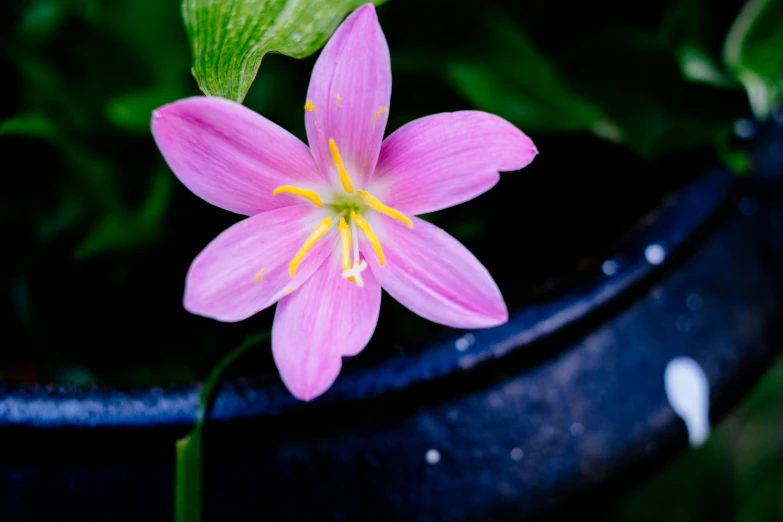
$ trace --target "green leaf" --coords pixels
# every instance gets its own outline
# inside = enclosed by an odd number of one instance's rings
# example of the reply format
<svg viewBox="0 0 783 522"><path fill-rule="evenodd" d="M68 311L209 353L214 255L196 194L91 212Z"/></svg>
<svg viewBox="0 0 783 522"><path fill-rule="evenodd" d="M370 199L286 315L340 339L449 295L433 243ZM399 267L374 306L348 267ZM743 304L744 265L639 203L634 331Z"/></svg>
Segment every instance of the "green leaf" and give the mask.
<svg viewBox="0 0 783 522"><path fill-rule="evenodd" d="M629 146L642 157L649 158L709 143L735 121L738 115L734 113L731 91L687 82L672 57L672 48L658 35L629 26L616 26L603 29L571 46L559 56L571 88L601 109L606 118L618 132L612 138ZM604 129L593 128L594 134L604 137Z"/></svg>
<svg viewBox="0 0 783 522"><path fill-rule="evenodd" d="M704 4L704 0L679 0L666 10L657 34L661 40L667 42L669 47L676 49L676 56L683 76L690 81L723 88L739 88L738 84L727 77L718 64L718 55L713 56L710 52L714 47L713 43L718 43L723 35L718 36L714 29L713 10L707 8Z"/></svg>
<svg viewBox="0 0 783 522"><path fill-rule="evenodd" d="M213 369L202 390L194 428L190 433L176 442L175 518L175 522L200 522L202 507L202 440L204 424L215 392L222 379L224 373L233 362L256 346L269 340L270 335L269 331L251 336L222 359Z"/></svg>
<svg viewBox="0 0 783 522"><path fill-rule="evenodd" d="M749 173L752 165L750 156L746 151L733 146L734 138L734 134L730 128L728 128L716 136L715 143L715 149L721 161L726 168L735 174L741 176Z"/></svg>
<svg viewBox="0 0 783 522"><path fill-rule="evenodd" d="M178 90L164 85L163 87L158 86L148 89L121 94L110 99L106 107L106 115L108 120L119 127L132 132L149 133L152 111L177 98L179 94Z"/></svg>
<svg viewBox="0 0 783 522"><path fill-rule="evenodd" d="M111 210L101 218L90 232L76 247L74 255L77 260L82 260L96 254L111 251L123 251L128 250L152 243L159 239L163 228L162 224L171 194L173 186L173 178L168 171L160 170L152 180L152 185L145 201L135 212L128 212L120 208Z"/></svg>
<svg viewBox="0 0 783 522"><path fill-rule="evenodd" d="M33 137L48 140L54 140L57 135L57 130L48 118L38 114L31 113L29 114L22 114L14 116L0 123L0 136L4 135L23 136Z"/></svg>
<svg viewBox="0 0 783 522"><path fill-rule="evenodd" d="M368 0L183 0L182 11L190 42L193 58L193 74L204 94L219 96L241 102L247 93L256 75L262 59L267 52L276 52L296 58L307 57L322 47L346 14ZM383 0L373 0L378 5Z"/></svg>
<svg viewBox="0 0 783 522"><path fill-rule="evenodd" d="M677 59L684 77L689 80L695 82L723 88L731 88L737 86L728 78L727 78L709 54L700 47L694 44L684 44L677 51Z"/></svg>
<svg viewBox="0 0 783 522"><path fill-rule="evenodd" d="M62 155L72 166L72 171L77 182L82 186L96 206L103 209L118 208L120 199L120 190L112 171L112 164L106 159L84 146L65 131L57 127L53 121L46 116L36 113L27 113L15 116L6 120L0 124L0 136L5 135L23 136L43 140L58 150Z"/></svg>
<svg viewBox="0 0 783 522"><path fill-rule="evenodd" d="M447 75L453 87L478 108L500 115L528 131L574 131L591 129L602 122L602 115L599 108L574 92L562 77L554 64L539 51L523 31L507 20L491 16L487 21L486 41L478 44L480 48L480 55L471 60L460 59L447 64Z"/></svg>
<svg viewBox="0 0 783 522"><path fill-rule="evenodd" d="M749 0L745 5L733 23L727 35L724 45L724 61L731 74L745 87L754 115L760 119L766 119L777 104L783 101L783 0Z"/></svg>

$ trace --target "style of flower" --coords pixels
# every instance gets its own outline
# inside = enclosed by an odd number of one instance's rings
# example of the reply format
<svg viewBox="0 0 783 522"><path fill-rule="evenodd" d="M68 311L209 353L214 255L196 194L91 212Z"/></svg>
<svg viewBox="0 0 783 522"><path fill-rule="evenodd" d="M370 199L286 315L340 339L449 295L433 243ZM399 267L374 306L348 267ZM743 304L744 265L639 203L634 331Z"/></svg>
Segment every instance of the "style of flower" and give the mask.
<svg viewBox="0 0 783 522"><path fill-rule="evenodd" d="M273 355L285 386L299 399L310 400L325 392L337 378L344 356L355 356L368 344L378 321L382 288L412 311L431 321L458 328L485 328L505 323L508 313L499 289L484 266L456 239L415 215L451 207L482 194L497 183L500 171L521 170L538 154L531 140L507 121L485 112L469 111L437 114L410 122L383 140L390 104L391 76L389 49L371 3L354 11L337 30L315 63L304 107L308 147L279 126L237 103L216 97L190 97L154 111L151 132L166 161L181 182L200 198L223 209L249 216L221 233L194 259L186 278L184 305L189 312L227 322L241 321L278 302L271 336Z"/></svg>

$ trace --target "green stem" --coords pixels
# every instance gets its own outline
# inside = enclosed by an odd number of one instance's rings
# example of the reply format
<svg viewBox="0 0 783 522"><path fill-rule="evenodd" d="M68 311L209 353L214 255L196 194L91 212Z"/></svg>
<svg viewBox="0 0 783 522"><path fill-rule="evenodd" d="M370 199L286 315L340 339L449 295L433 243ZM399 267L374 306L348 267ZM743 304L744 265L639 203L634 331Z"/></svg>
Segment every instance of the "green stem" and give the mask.
<svg viewBox="0 0 783 522"><path fill-rule="evenodd" d="M213 400L213 396L222 380L224 372L229 368L232 363L259 344L268 340L270 336L269 332L250 336L241 344L220 360L212 370L202 390L194 427L190 433L176 442L175 516L175 522L200 522L202 518L202 443L203 427Z"/></svg>

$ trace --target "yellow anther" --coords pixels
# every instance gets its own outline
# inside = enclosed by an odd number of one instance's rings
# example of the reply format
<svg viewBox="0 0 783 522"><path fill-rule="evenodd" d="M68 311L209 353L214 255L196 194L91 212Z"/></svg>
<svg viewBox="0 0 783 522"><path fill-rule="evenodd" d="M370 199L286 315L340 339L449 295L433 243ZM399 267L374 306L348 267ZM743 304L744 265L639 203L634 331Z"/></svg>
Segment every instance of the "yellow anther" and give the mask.
<svg viewBox="0 0 783 522"><path fill-rule="evenodd" d="M301 262L308 251L312 248L315 243L327 233L331 226L333 218L332 217L328 217L318 224L318 225L305 242L289 265L289 272L291 277L294 277L298 266Z"/></svg>
<svg viewBox="0 0 783 522"><path fill-rule="evenodd" d="M351 240L350 227L342 216L339 222L339 233L341 242L342 264L342 269L346 270L350 269L350 242Z"/></svg>
<svg viewBox="0 0 783 522"><path fill-rule="evenodd" d="M282 193L287 193L303 197L311 201L316 205L320 207L322 204L321 200L318 194L314 190L303 189L288 185L284 185L276 188L273 191L273 196L276 196Z"/></svg>
<svg viewBox="0 0 783 522"><path fill-rule="evenodd" d="M349 176L345 169L342 159L334 139L330 137L329 142L329 146L334 163L338 170L341 183L345 191L350 194L354 194L354 189Z"/></svg>
<svg viewBox="0 0 783 522"><path fill-rule="evenodd" d="M386 112L388 112L388 108L384 107L379 107L374 114L373 121L373 123L376 123L381 116Z"/></svg>
<svg viewBox="0 0 783 522"><path fill-rule="evenodd" d="M351 217L358 227L360 229L364 232L374 249L379 259L379 264L382 266L385 262L384 254L380 243L378 239L367 222L362 216L354 212L351 212Z"/></svg>
<svg viewBox="0 0 783 522"><path fill-rule="evenodd" d="M316 106L315 105L312 101L308 100L307 100L304 106L304 108L306 111L313 112L316 110Z"/></svg>
<svg viewBox="0 0 783 522"><path fill-rule="evenodd" d="M261 282L264 276L265 270L263 268L256 274L254 279L256 284L262 283Z"/></svg>
<svg viewBox="0 0 783 522"><path fill-rule="evenodd" d="M358 190L357 193L372 209L387 216L405 223L409 228L413 228L413 223L410 218L409 218L397 210L384 204L368 192L363 190Z"/></svg>
<svg viewBox="0 0 783 522"><path fill-rule="evenodd" d="M340 94L336 94L335 97L336 102L338 106L340 106L342 101Z"/></svg>

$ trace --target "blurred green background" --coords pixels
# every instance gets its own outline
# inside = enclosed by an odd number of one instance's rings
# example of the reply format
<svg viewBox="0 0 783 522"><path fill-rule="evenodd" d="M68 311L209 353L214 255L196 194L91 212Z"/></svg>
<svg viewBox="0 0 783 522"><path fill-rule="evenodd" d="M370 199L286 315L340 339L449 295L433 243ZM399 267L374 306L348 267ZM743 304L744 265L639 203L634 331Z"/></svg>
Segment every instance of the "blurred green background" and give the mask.
<svg viewBox="0 0 783 522"><path fill-rule="evenodd" d="M532 137L542 153L528 170L504 176L502 188L467 204L429 217L464 242L491 270L513 310L551 297L611 251L612 246L670 192L704 166L719 161L740 175L753 168L734 130L738 120L767 117L782 95L780 76L783 53L783 0L714 3L703 1L574 3L504 0L435 2L389 0L377 9L391 48L394 82L389 131L417 117L440 111L476 108L494 112L512 121ZM148 131L151 110L165 103L197 93L179 2L171 0L7 0L0 9L0 65L3 69L0 144L6 188L0 191L0 229L4 239L2 321L5 340L0 358L0 380L44 382L154 384L203 378L214 363L249 333L268 331L273 313L268 310L239 325L226 325L187 314L181 306L184 277L192 258L218 233L239 218L200 201L177 182L160 157ZM783 520L783 363L777 365L707 446L685 457L604 515L609 520ZM314 56L303 60L268 54L244 103L304 139L302 107ZM445 329L422 321L386 298L378 334L363 355L345 364L348 371L400 353L411 354ZM254 371L277 380L268 351L260 349ZM521 261L508 255L508 240L522 242L528 255Z"/></svg>
<svg viewBox="0 0 783 522"><path fill-rule="evenodd" d="M466 244L491 271L513 311L559 292L604 255L672 190L708 164L720 161L741 174L750 167L733 131L736 121L756 115L765 118L778 98L781 24L758 23L780 15L782 0L723 3L719 6L696 0L637 5L494 1L421 2L388 0L378 10L392 53L393 93L388 132L409 121L434 112L477 108L503 115L533 137L541 153L530 168L503 177L502 188L459 207L427 216ZM8 243L3 260L3 324L10 348L0 353L0 378L25 381L156 383L202 378L219 357L251 333L269 330L272 310L237 325L225 325L186 314L180 304L185 274L196 253L239 217L214 208L188 193L170 172L149 136L150 111L163 104L199 92L190 71L191 58L179 3L174 0L11 0L2 4L0 55L4 72L0 143L8 187L0 193L0 228ZM269 53L244 103L304 139L302 105L315 55L301 61ZM413 352L444 330L414 316L391 300L385 300L379 332L366 352L348 365L371 364L405 349ZM528 254L522 261L508 254L508 223L513 223ZM276 379L270 356L259 356L260 372ZM746 82L754 82L755 103L749 103Z"/></svg>

